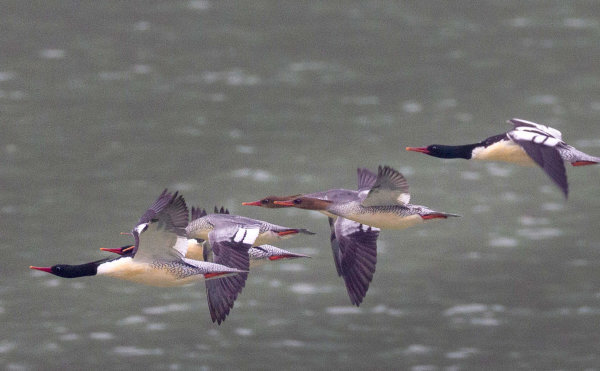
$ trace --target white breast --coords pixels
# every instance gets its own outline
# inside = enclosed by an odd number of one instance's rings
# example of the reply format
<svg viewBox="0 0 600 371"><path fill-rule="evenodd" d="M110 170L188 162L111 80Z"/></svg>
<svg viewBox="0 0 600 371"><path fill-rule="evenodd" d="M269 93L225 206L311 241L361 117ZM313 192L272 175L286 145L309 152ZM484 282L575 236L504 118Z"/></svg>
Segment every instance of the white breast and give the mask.
<svg viewBox="0 0 600 371"><path fill-rule="evenodd" d="M425 222L419 215L401 216L394 213L379 212L374 214L359 214L344 216L348 219L356 221L363 224L383 229L404 229Z"/></svg>
<svg viewBox="0 0 600 371"><path fill-rule="evenodd" d="M104 275L116 278L139 283L152 286L164 287L179 286L190 284L204 278L203 275L195 275L189 276L183 279L178 279L172 274L166 270L153 268L149 263L141 263L135 262L132 258L127 257L104 263L98 266L97 275Z"/></svg>
<svg viewBox="0 0 600 371"><path fill-rule="evenodd" d="M487 147L479 147L474 149L472 155L472 159L478 160L497 161L513 163L524 166L535 166L535 162L530 158L521 146L511 140L502 140Z"/></svg>

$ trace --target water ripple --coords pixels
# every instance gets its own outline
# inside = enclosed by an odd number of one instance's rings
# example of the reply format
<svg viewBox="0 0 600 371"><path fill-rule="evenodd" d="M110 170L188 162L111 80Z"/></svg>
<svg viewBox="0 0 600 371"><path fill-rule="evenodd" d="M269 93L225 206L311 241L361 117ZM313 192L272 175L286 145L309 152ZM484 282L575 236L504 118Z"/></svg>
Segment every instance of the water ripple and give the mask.
<svg viewBox="0 0 600 371"><path fill-rule="evenodd" d="M146 314L155 315L164 314L174 312L182 312L191 310L191 305L183 303L174 303L169 305L143 308L142 312Z"/></svg>
<svg viewBox="0 0 600 371"><path fill-rule="evenodd" d="M129 356L143 356L160 355L164 355L164 350L160 348L156 348L152 349L142 348L131 346L118 346L113 349L113 352L120 355Z"/></svg>
<svg viewBox="0 0 600 371"><path fill-rule="evenodd" d="M358 314L359 314L363 313L361 309L353 306L337 306L335 307L327 307L326 309L326 313L334 315Z"/></svg>

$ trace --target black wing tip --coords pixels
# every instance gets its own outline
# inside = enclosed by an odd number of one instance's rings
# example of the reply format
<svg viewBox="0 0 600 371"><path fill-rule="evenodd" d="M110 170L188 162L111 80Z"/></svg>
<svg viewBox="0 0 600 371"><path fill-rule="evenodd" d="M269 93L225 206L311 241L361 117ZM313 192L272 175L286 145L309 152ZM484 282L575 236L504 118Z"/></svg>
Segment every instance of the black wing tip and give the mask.
<svg viewBox="0 0 600 371"><path fill-rule="evenodd" d="M307 229L298 229L298 232L301 233L311 235L315 235L316 233L311 231Z"/></svg>
<svg viewBox="0 0 600 371"><path fill-rule="evenodd" d="M191 210L191 219L193 220L198 219L207 215L207 213L205 209L198 207L192 207Z"/></svg>
<svg viewBox="0 0 600 371"><path fill-rule="evenodd" d="M222 205L220 209L216 206L214 208L214 213L217 214L230 214L229 210L226 207L225 209Z"/></svg>

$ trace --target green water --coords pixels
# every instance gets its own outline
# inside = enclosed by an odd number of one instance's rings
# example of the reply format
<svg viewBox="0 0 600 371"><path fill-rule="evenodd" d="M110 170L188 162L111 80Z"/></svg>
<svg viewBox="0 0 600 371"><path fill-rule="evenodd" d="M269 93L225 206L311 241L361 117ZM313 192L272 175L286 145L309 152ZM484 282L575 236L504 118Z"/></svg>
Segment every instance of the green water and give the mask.
<svg viewBox="0 0 600 371"><path fill-rule="evenodd" d="M506 120L516 116L560 129L566 141L591 154L600 155L600 71L600 8L596 2L406 2L368 1L306 3L291 1L220 2L200 0L164 2L1 1L0 27L0 367L11 370L70 369L406 369L415 371L489 369L596 369L600 363L600 230L600 170L596 167L567 168L571 192L567 202L540 169L499 164L437 159L403 150L407 146L472 143L507 130ZM203 285L163 290L100 277L67 280L27 269L29 265L88 262L108 255L97 248L122 246L130 241L125 235L165 186L183 193L189 205L228 207L233 213L313 230L317 236L302 236L283 242L280 247L312 255L311 260L276 263L256 268L226 321L220 327L210 322ZM352 307L331 260L328 223L322 215L301 210L271 210L240 206L270 194L290 194L356 186L356 167L389 165L402 171L411 185L412 202L464 216L399 231L381 231L377 271L361 308Z"/></svg>

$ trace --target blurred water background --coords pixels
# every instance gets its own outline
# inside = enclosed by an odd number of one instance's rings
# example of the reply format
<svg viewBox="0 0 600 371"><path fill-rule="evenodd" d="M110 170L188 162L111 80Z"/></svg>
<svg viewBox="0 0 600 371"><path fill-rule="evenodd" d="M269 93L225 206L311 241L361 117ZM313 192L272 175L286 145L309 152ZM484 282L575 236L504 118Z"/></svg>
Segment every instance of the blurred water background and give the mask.
<svg viewBox="0 0 600 371"><path fill-rule="evenodd" d="M567 202L540 169L501 164L437 159L403 150L407 146L472 143L510 128L504 121L515 116L559 128L569 144L600 156L600 3L591 1L366 1L328 2L195 0L191 1L1 1L0 31L0 367L8 370L69 369L402 369L418 371L487 369L598 370L600 363L600 169L596 167L568 168L571 193ZM280 243L280 247L312 255L313 259L269 264L254 270L229 317L220 327L210 322L203 284L181 288L153 288L101 277L68 280L28 269L29 265L88 262L108 255L97 248L122 246L130 239L118 233L129 230L164 187L182 191L190 205L227 207L234 213L313 230L317 236L302 236ZM356 187L356 168L390 165L403 172L411 185L412 202L463 215L461 219L443 220L406 230L381 232L376 276L361 308L352 307L331 258L326 217L301 210L271 210L240 206L264 196Z"/></svg>

